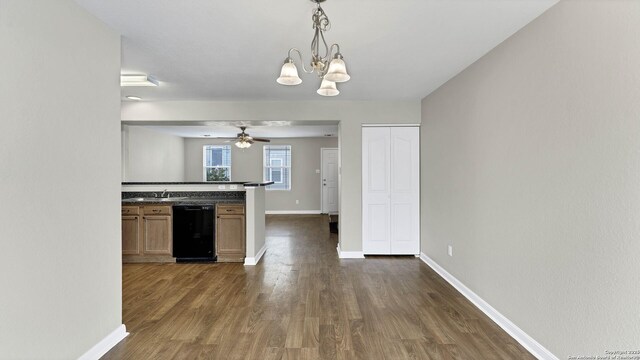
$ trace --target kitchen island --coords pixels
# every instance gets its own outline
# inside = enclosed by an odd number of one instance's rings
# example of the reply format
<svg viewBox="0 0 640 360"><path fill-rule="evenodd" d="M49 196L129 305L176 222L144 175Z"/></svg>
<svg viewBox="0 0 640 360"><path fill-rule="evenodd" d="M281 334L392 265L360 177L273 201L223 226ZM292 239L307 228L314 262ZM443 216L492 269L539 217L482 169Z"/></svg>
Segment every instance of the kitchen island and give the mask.
<svg viewBox="0 0 640 360"><path fill-rule="evenodd" d="M266 250L265 243L265 188L272 182L209 182L205 183L185 182L122 182L122 204L123 262L175 262L173 238L173 208L190 205L201 205L224 209L225 214L216 214L216 235L220 237L216 242L215 248L221 261L243 261L245 265L256 265ZM238 241L242 242L239 247Z"/></svg>

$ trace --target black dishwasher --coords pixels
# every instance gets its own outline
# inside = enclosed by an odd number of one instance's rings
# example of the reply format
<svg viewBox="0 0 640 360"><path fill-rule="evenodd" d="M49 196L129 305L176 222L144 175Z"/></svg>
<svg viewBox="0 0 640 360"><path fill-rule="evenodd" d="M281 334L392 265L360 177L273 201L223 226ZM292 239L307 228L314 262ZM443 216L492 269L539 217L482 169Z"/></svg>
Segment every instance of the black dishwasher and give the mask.
<svg viewBox="0 0 640 360"><path fill-rule="evenodd" d="M205 262L216 261L214 236L215 232L214 205L177 205L173 207L173 254L177 262Z"/></svg>

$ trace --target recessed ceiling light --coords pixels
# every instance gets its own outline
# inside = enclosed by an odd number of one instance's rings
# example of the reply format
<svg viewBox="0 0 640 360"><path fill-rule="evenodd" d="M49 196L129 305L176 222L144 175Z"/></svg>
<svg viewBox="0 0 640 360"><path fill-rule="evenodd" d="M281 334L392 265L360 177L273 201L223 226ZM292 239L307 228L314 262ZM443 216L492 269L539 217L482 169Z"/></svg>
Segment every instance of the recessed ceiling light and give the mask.
<svg viewBox="0 0 640 360"><path fill-rule="evenodd" d="M143 86L158 86L158 81L146 75L121 75L121 87L129 87L134 86L138 87Z"/></svg>
<svg viewBox="0 0 640 360"><path fill-rule="evenodd" d="M137 96L126 96L127 99L131 100L138 101L142 100L142 98Z"/></svg>

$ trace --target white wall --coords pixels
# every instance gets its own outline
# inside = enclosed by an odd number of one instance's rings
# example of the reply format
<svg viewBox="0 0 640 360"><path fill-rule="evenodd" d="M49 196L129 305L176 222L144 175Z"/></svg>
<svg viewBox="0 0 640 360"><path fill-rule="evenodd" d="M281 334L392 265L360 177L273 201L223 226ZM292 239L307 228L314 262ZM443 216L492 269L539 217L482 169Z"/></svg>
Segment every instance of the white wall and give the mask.
<svg viewBox="0 0 640 360"><path fill-rule="evenodd" d="M136 126L123 126L124 137L126 142L122 146L126 167L125 165L124 181L135 182L152 182L156 181L171 182L180 182L184 181L185 169L184 140L182 137L161 133L147 128Z"/></svg>
<svg viewBox="0 0 640 360"><path fill-rule="evenodd" d="M0 359L75 359L121 325L120 159L120 90L119 86L120 56L119 36L87 13L72 1L2 0L0 4L0 147L0 187L2 191L0 206L1 252L0 272Z"/></svg>
<svg viewBox="0 0 640 360"><path fill-rule="evenodd" d="M361 124L366 123L407 123L416 124L420 123L420 101L337 101L330 98L316 101L297 101L293 102L261 101L181 101L122 103L122 121L139 121L142 125L146 121L255 121L268 120L291 121L305 121L340 120L339 135L342 139L340 147L341 179L341 194L340 209L341 221L339 238L342 251L362 251L361 209Z"/></svg>
<svg viewBox="0 0 640 360"><path fill-rule="evenodd" d="M316 173L316 169L320 169L320 148L338 148L338 138L273 138L269 145L292 145L292 187L290 191L266 191L266 211L319 211L321 207L321 175ZM203 146L219 144L231 145L232 157L231 181L263 181L263 144L257 143L248 149L239 149L231 143L225 143L221 140L207 139L185 139L185 181L203 181L203 167L202 152ZM296 200L300 201L296 205Z"/></svg>
<svg viewBox="0 0 640 360"><path fill-rule="evenodd" d="M245 264L250 265L256 265L259 261L258 255L262 256L260 253L264 246L266 241L265 228L265 187L246 188L246 255Z"/></svg>
<svg viewBox="0 0 640 360"><path fill-rule="evenodd" d="M606 350L637 350L640 346L640 260L640 40L640 1L562 1L550 10L422 101L422 202L423 206L422 247L424 252L562 360L571 355L603 355ZM447 256L447 244L454 245L454 257Z"/></svg>

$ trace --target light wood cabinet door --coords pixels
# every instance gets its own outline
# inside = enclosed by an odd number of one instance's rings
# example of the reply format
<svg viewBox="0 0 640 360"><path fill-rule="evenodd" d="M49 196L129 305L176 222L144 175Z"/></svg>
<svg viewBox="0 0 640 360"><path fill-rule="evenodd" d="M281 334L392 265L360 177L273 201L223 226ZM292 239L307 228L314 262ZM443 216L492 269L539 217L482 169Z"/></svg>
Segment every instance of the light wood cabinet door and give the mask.
<svg viewBox="0 0 640 360"><path fill-rule="evenodd" d="M245 215L217 215L216 238L216 250L219 262L243 262L245 255Z"/></svg>
<svg viewBox="0 0 640 360"><path fill-rule="evenodd" d="M144 247L143 253L149 255L172 255L172 225L171 216L161 215L145 215L143 218L143 229L144 239L143 243Z"/></svg>
<svg viewBox="0 0 640 360"><path fill-rule="evenodd" d="M142 250L140 239L141 241L140 230L140 220L139 216L122 216L122 255L140 255Z"/></svg>

